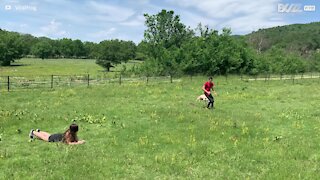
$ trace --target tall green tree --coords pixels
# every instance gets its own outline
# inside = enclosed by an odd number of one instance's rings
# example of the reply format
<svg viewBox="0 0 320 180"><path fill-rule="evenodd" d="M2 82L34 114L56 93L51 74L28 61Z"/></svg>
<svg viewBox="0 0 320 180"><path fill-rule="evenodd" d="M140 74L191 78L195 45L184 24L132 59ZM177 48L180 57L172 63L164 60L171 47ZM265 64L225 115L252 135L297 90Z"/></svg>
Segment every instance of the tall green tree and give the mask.
<svg viewBox="0 0 320 180"><path fill-rule="evenodd" d="M294 53L293 52L289 53L284 49L277 47L279 46L274 46L269 49L269 50L262 54L260 55L264 58L261 58L260 67L261 72L265 74L266 73L271 74L269 73L282 74L290 74L303 73L306 71L307 67L305 62L298 54Z"/></svg>
<svg viewBox="0 0 320 180"><path fill-rule="evenodd" d="M208 28L208 26L203 27L200 23L196 30L196 36L192 38L188 42L183 45L181 50L184 55L183 56L185 60L182 67L184 72L188 74L204 74L208 75L221 74L226 75L230 73L249 73L251 68L255 65L253 59L254 57L252 53L246 46L247 46L243 39L236 38L231 36L231 30L227 29L223 29L222 33L218 35L218 31Z"/></svg>
<svg viewBox="0 0 320 180"><path fill-rule="evenodd" d="M186 38L188 33L184 24L180 22L180 18L178 15L174 15L174 11L170 11L162 10L162 11L155 15L151 15L145 14L144 15L146 19L145 23L147 27L147 28L144 33L144 37L146 41L147 42L155 46L159 45L167 49L173 46L180 47Z"/></svg>
<svg viewBox="0 0 320 180"><path fill-rule="evenodd" d="M72 53L75 58L83 58L86 54L86 52L83 44L82 41L77 39L78 40L74 40L73 42L73 46L72 47L73 53Z"/></svg>
<svg viewBox="0 0 320 180"><path fill-rule="evenodd" d="M149 63L152 64L158 64L160 70L160 74L171 74L177 72L179 63L176 62L176 55L178 55L179 49L182 45L192 34L180 20L179 16L174 14L174 11L169 11L163 10L155 15L144 14L146 19L145 24L147 28L144 33L144 40L146 43L148 51L148 55L152 61L156 61L156 63Z"/></svg>
<svg viewBox="0 0 320 180"><path fill-rule="evenodd" d="M98 57L98 53L99 49L98 51L99 47L98 44L93 42L84 42L84 47L85 53L87 58L92 59L97 59Z"/></svg>
<svg viewBox="0 0 320 180"><path fill-rule="evenodd" d="M98 58L96 61L97 64L103 67L108 71L110 71L110 68L114 65L118 64L122 62L126 62L131 59L135 58L135 50L136 48L134 43L130 41L121 41L117 39L113 40L106 40L99 43L98 52Z"/></svg>
<svg viewBox="0 0 320 180"><path fill-rule="evenodd" d="M50 42L50 40L42 40L36 44L32 47L32 54L42 59L46 59L53 56L53 48Z"/></svg>
<svg viewBox="0 0 320 180"><path fill-rule="evenodd" d="M137 45L136 50L136 55L135 59L138 60L145 61L147 59L148 55L148 44L144 41L142 41Z"/></svg>
<svg viewBox="0 0 320 180"><path fill-rule="evenodd" d="M189 41L183 45L182 50L182 56L185 60L182 64L182 69L185 74L193 75L196 74L212 74L209 72L216 71L216 68L217 69L215 57L211 56L209 50L206 37L205 36L202 36L198 37L194 37Z"/></svg>
<svg viewBox="0 0 320 180"><path fill-rule="evenodd" d="M67 58L72 58L74 55L74 51L73 42L72 40L67 38L62 38L64 39L59 40L59 44L60 44L59 50L61 54L62 57Z"/></svg>
<svg viewBox="0 0 320 180"><path fill-rule="evenodd" d="M29 55L31 54L31 50L33 46L34 45L38 42L37 38L36 38L33 36L29 34L21 34L19 40L21 41L22 49L22 55L25 56Z"/></svg>
<svg viewBox="0 0 320 180"><path fill-rule="evenodd" d="M312 56L310 57L308 67L309 65L308 70L308 71L315 72L320 72L320 50L319 50L315 52L314 52Z"/></svg>
<svg viewBox="0 0 320 180"><path fill-rule="evenodd" d="M18 33L13 33L5 31L0 30L0 65L3 66L10 66L12 61L13 62L15 61L13 60L19 59L22 57L23 53L23 47L22 42Z"/></svg>

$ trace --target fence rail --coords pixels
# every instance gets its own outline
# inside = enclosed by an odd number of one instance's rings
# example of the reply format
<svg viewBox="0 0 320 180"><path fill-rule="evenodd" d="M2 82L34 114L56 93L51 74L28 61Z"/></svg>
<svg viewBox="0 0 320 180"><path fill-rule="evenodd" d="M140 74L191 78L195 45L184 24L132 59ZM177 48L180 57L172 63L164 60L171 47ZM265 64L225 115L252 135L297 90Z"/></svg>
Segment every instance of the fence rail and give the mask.
<svg viewBox="0 0 320 180"><path fill-rule="evenodd" d="M99 75L93 76L89 74L82 75L52 75L31 77L17 76L0 76L0 91L12 91L22 89L50 89L62 87L74 87L79 86L88 87L96 85L114 84L133 83L145 83L145 84L157 82L158 83L164 82L167 83L171 83L179 81L179 79L175 79L171 76L149 77L124 77L120 75L114 78L107 78L109 77ZM267 75L252 76L240 75L240 79L244 81L264 81L266 82L278 80L283 81L289 81L291 80L293 84L298 80L307 79L319 79L318 81L320 84L320 74L316 74L282 75ZM190 80L192 81L193 76L190 76Z"/></svg>
<svg viewBox="0 0 320 180"><path fill-rule="evenodd" d="M133 78L120 76L115 78L110 78L99 76L92 76L89 74L84 75L60 75L38 76L34 77L12 76L0 76L0 91L11 91L21 89L38 89L42 88L51 89L59 87L63 87L70 86L68 87L77 86L87 86L87 87L95 85L112 84L110 83L117 84L130 83L134 83L143 82L147 84L153 82L169 82L174 83L177 79L173 80L172 76L152 77L139 77Z"/></svg>

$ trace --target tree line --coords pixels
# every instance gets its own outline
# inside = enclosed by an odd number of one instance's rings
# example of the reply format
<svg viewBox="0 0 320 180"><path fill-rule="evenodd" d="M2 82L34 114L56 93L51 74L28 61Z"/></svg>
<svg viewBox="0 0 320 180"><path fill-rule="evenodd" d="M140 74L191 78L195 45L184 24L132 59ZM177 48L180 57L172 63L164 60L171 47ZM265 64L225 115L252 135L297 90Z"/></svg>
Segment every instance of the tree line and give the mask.
<svg viewBox="0 0 320 180"><path fill-rule="evenodd" d="M251 75L276 73L281 74L290 74L303 73L307 71L320 71L320 45L315 43L310 52L308 58L294 51L290 51L286 48L279 47L278 44L262 51L256 48L248 40L246 36L232 36L231 29L225 28L221 32L199 24L196 29L191 29L181 23L179 15L175 15L173 11L162 10L162 11L154 15L145 14L146 22L146 29L144 34L145 54L147 54L148 60L143 65L141 69L146 75L155 74L190 74L188 75L199 74L212 75L219 74L223 75L234 74L249 74ZM286 37L287 46L290 45Z"/></svg>
<svg viewBox="0 0 320 180"><path fill-rule="evenodd" d="M137 45L131 41L125 41L116 39L100 41L100 43L86 42L66 38L55 40L44 37L34 37L31 35L0 30L0 65L10 65L10 63L22 57L38 57L42 59L53 58L63 58L96 59L96 63L102 66L108 71L116 64L133 59L144 61L140 66L131 71L132 73L143 74L147 76L158 75L192 75L196 74L209 75L248 74L252 75L276 73L281 74L290 74L303 73L307 71L320 71L320 61L319 44L314 43L311 50L308 52L308 56L302 55L294 51L288 51L290 41L286 38L285 42L265 45L265 39L260 43L258 42L260 35L254 32L250 39L246 36L236 36L232 35L231 29L225 28L221 32L199 24L197 28L192 29L181 22L179 15L175 15L173 11L162 10L161 12L153 15L145 14L145 24L144 39ZM276 40L279 41L278 35Z"/></svg>
<svg viewBox="0 0 320 180"><path fill-rule="evenodd" d="M116 64L127 61L135 58L136 46L132 41L125 41L116 39L114 40L104 40L99 43L89 42L83 42L80 40L74 40L66 38L55 40L45 37L35 37L31 35L5 31L0 29L0 65L4 66L8 66L14 61L23 57L35 57L43 59L54 58L64 58L87 59L96 59L96 63L104 67L108 70L112 67L112 64Z"/></svg>

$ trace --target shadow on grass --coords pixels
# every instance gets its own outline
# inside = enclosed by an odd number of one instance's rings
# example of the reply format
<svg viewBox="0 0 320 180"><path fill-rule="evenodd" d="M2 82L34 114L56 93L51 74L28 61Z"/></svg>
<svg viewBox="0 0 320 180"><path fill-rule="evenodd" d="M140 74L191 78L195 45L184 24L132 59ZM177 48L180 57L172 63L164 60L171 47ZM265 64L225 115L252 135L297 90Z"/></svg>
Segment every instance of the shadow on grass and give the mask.
<svg viewBox="0 0 320 180"><path fill-rule="evenodd" d="M31 64L12 64L9 66L6 67L14 67L25 66L29 66Z"/></svg>
<svg viewBox="0 0 320 180"><path fill-rule="evenodd" d="M122 72L119 70L112 70L108 71L106 70L98 70L98 72L102 72L106 73L111 72Z"/></svg>

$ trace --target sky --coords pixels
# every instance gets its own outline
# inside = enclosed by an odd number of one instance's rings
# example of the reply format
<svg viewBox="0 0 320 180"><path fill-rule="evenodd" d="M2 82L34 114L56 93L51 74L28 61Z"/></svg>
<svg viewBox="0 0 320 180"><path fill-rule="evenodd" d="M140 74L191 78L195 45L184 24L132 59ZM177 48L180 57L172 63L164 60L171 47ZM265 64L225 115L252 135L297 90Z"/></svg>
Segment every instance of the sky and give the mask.
<svg viewBox="0 0 320 180"><path fill-rule="evenodd" d="M130 40L139 43L143 38L143 34L146 27L144 24L145 19L143 15L146 13L151 15L156 14L163 9L169 10L173 10L175 14L180 16L181 22L192 29L196 28L198 24L207 25L211 28L221 31L224 27L231 28L232 34L243 35L259 29L298 23L307 23L320 21L320 0L156 0L48 0L0 0L0 28L6 30L29 34L39 37L43 36L55 39L69 38L74 39L79 39L83 41L99 42L104 40L115 39Z"/></svg>

